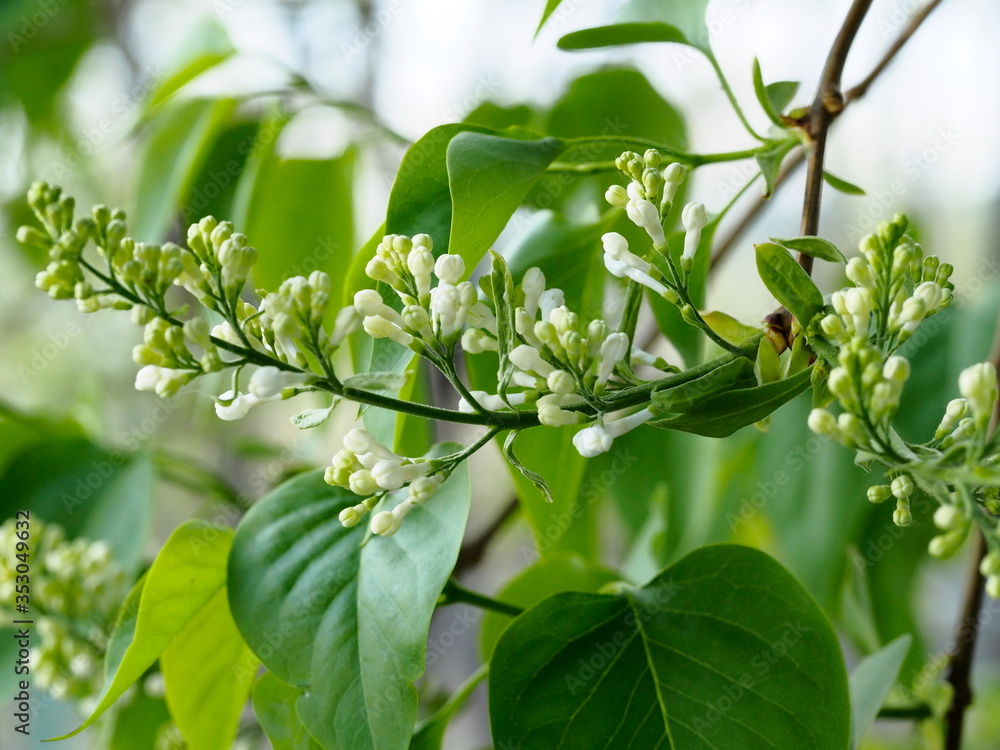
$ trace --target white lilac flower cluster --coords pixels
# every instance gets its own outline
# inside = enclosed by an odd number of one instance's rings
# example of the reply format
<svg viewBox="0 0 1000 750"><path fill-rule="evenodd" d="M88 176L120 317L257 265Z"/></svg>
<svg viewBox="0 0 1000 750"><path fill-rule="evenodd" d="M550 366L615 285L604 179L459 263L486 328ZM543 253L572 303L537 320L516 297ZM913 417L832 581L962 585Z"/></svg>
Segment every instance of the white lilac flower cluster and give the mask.
<svg viewBox="0 0 1000 750"><path fill-rule="evenodd" d="M340 514L339 518L344 527L353 527L387 495L404 487L408 489L408 496L391 510L379 512L372 517L370 527L374 534L391 537L399 528L401 523L413 508L429 500L449 474L446 465L440 460L403 458L379 443L372 434L362 428L354 428L344 437L342 450L335 455L325 473L325 481L329 484L349 489L354 493L366 498L356 505L345 509Z"/></svg>
<svg viewBox="0 0 1000 750"><path fill-rule="evenodd" d="M435 260L433 253L433 242L429 235L421 234L411 238L401 235L387 235L378 246L375 256L366 266L366 274L373 280L385 283L394 290L401 304L399 311L385 302L378 291L370 289L357 292L354 297L354 307L363 318L363 329L374 338L388 338L440 363L450 358L466 324L488 330L495 336L496 322L492 312L479 298L476 288L471 282L462 280L466 272L464 260L460 255L442 254Z"/></svg>
<svg viewBox="0 0 1000 750"><path fill-rule="evenodd" d="M645 230L652 242L653 250L661 256L666 263L668 271L666 275L650 260L630 251L627 241L622 235L613 232L603 235L605 267L615 277L631 279L675 304L683 298L677 293L684 288L700 243L702 231L708 222L705 206L700 203L689 203L684 207L681 218L685 233L680 270L676 269L669 255L663 225L670 213L676 193L686 176L684 168L676 162L661 167L663 157L656 149L648 149L643 156L633 152L624 152L616 161L617 168L630 181L627 186L613 185L606 192L606 200L613 206L624 208L630 220L637 226Z"/></svg>
<svg viewBox="0 0 1000 750"><path fill-rule="evenodd" d="M121 566L115 561L108 543L79 538L68 540L60 526L33 518L27 554L31 570L30 613L36 628L36 636L30 656L33 682L56 698L91 698L98 694L102 681L101 666L107 638L119 609L128 591L128 582ZM19 616L5 609L15 602L18 560L12 554L0 557L0 614L8 621ZM11 519L0 525L0 549L14 551L19 540L15 520Z"/></svg>
<svg viewBox="0 0 1000 750"><path fill-rule="evenodd" d="M133 360L141 366L134 385L167 398L199 375L254 364L261 367L251 376L248 393L241 393L237 384L217 399L216 410L223 419L239 419L252 405L290 394L316 379L309 372L312 363L318 363L324 376L331 373L330 359L345 337L359 328L362 320L352 305L337 312L331 334L323 330L331 300L331 279L321 271L288 279L256 306L241 297L258 253L230 223L208 216L188 228L185 248L170 242L160 245L137 242L128 235L125 212L96 205L90 215L74 219L74 201L57 187L39 182L31 186L27 199L42 227L23 226L16 235L21 243L48 251L51 264L36 277L36 284L57 299L74 298L84 313L106 308L131 309L133 323L144 326L143 343L133 349ZM167 294L179 286L224 321L211 328L204 317L180 319L186 308L172 309ZM96 248L96 257L88 257L85 252L89 242Z"/></svg>
<svg viewBox="0 0 1000 750"><path fill-rule="evenodd" d="M910 500L919 489L940 503L932 519L940 532L929 543L929 554L942 558L954 554L964 542L975 521L983 530L991 550L982 567L991 595L1000 597L1000 539L996 517L1000 514L1000 501L994 481L990 480L989 429L997 398L997 371L991 363L974 364L962 371L957 381L961 397L950 401L931 441L919 446L905 443L891 427L911 368L908 360L896 352L922 321L947 306L952 298L951 267L921 253L920 249L905 233L906 219L898 216L861 242L863 256L851 259L846 272L855 286L832 294L833 311L818 322L822 334L840 345L836 366L830 372L826 386L843 411L836 417L825 408L813 408L807 423L815 433L832 438L857 452L861 462L879 461L889 468L890 484L872 486L866 495L873 504L895 500L894 522L901 527L914 523Z"/></svg>

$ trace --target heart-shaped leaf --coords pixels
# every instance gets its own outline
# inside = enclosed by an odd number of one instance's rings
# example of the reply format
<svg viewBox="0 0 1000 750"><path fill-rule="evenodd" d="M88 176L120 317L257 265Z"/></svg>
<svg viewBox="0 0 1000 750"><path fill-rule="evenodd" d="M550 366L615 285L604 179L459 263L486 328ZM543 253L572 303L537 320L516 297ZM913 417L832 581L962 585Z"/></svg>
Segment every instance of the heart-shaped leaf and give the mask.
<svg viewBox="0 0 1000 750"><path fill-rule="evenodd" d="M697 549L642 587L614 595L568 593L552 596L514 620L497 643L490 676L490 715L495 746L547 749L631 748L844 750L851 734L846 671L837 638L824 614L797 581L774 560L758 550L728 544Z"/></svg>

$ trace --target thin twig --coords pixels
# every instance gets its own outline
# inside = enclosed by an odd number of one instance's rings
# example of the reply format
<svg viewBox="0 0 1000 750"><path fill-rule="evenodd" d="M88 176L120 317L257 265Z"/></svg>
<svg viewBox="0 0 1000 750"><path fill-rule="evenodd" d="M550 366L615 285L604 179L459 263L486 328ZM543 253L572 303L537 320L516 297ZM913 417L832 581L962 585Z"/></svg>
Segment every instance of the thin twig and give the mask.
<svg viewBox="0 0 1000 750"><path fill-rule="evenodd" d="M809 108L802 124L804 130L810 138L805 192L800 233L804 236L816 235L818 231L823 183L823 168L828 130L835 117L844 109L844 97L841 87L842 72L850 49L862 22L873 0L854 0L845 20L832 46L823 71L815 98ZM812 272L813 256L800 252L798 262L807 273Z"/></svg>
<svg viewBox="0 0 1000 750"><path fill-rule="evenodd" d="M844 108L865 96L871 86L889 65L934 9L940 4L943 0L931 0L922 9L915 13L880 60L863 80L844 94ZM761 196L748 208L746 213L727 236L717 245L711 260L711 267L715 268L724 260L746 230L754 220L768 204L768 200ZM805 161L803 151L797 151L790 159L776 181L775 189ZM838 119L843 110L832 117L834 122Z"/></svg>
<svg viewBox="0 0 1000 750"><path fill-rule="evenodd" d="M976 525L976 539L965 589L961 616L958 623L946 681L952 686L952 699L945 717L946 731L945 750L961 750L965 712L973 701L971 686L971 672L975 646L979 631L979 614L984 594L985 580L980 569L980 565L988 550L983 534ZM1000 320L995 331L990 361L1000 370ZM990 435L1000 424L1000 400L994 407L989 429Z"/></svg>

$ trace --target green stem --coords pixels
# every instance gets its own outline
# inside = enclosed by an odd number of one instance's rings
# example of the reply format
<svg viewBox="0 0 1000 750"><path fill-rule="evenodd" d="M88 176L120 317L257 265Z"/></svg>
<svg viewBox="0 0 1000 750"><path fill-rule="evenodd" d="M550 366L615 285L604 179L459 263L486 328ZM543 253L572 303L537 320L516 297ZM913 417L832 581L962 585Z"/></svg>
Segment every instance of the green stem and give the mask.
<svg viewBox="0 0 1000 750"><path fill-rule="evenodd" d="M596 144L612 144L625 148L630 145L657 149L667 156L692 167L696 167L704 164L728 162L754 158L761 151L761 147L733 151L705 154L696 154L678 151L666 145L650 139L634 137L602 136L589 136L564 140L571 147L583 147ZM548 171L562 172L566 171L587 173L612 170L616 168L614 161L598 161L594 162L554 162L548 167Z"/></svg>
<svg viewBox="0 0 1000 750"><path fill-rule="evenodd" d="M762 141L766 140L755 131L748 121L725 76L715 56L711 52L707 52L706 55L725 93L740 121L749 134L758 140Z"/></svg>
<svg viewBox="0 0 1000 750"><path fill-rule="evenodd" d="M496 612L511 617L516 617L523 613L524 608L492 598L464 587L452 578L445 584L438 606L446 606L450 604L462 602L484 609Z"/></svg>

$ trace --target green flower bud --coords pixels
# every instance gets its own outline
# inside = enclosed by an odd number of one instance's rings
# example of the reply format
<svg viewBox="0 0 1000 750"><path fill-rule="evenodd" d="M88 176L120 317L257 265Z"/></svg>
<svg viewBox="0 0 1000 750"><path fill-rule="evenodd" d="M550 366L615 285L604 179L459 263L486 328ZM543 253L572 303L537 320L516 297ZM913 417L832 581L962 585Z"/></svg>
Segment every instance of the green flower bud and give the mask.
<svg viewBox="0 0 1000 750"><path fill-rule="evenodd" d="M867 495L868 500L873 503L881 503L889 499L892 495L891 488L887 485L876 485L868 488Z"/></svg>
<svg viewBox="0 0 1000 750"><path fill-rule="evenodd" d="M913 520L908 500L903 499L899 499L893 514L893 520L894 524L900 527L905 527L910 525Z"/></svg>
<svg viewBox="0 0 1000 750"><path fill-rule="evenodd" d="M987 554L980 563L980 572L985 577L993 577L1000 576L1000 552L994 550Z"/></svg>
<svg viewBox="0 0 1000 750"><path fill-rule="evenodd" d="M1000 599L1000 576L991 576L987 579L985 588L987 595L994 599Z"/></svg>
<svg viewBox="0 0 1000 750"><path fill-rule="evenodd" d="M34 227L25 225L20 227L17 231L16 238L19 243L26 246L48 251L52 245L52 240L45 234Z"/></svg>
<svg viewBox="0 0 1000 750"><path fill-rule="evenodd" d="M967 533L967 528L950 531L948 533L936 536L931 539L928 546L928 551L930 555L938 559L945 559L956 553L960 548L966 537Z"/></svg>
<svg viewBox="0 0 1000 750"><path fill-rule="evenodd" d="M893 496L902 501L907 499L912 495L914 488L913 482L907 475L903 474L898 476L893 479L890 486Z"/></svg>

